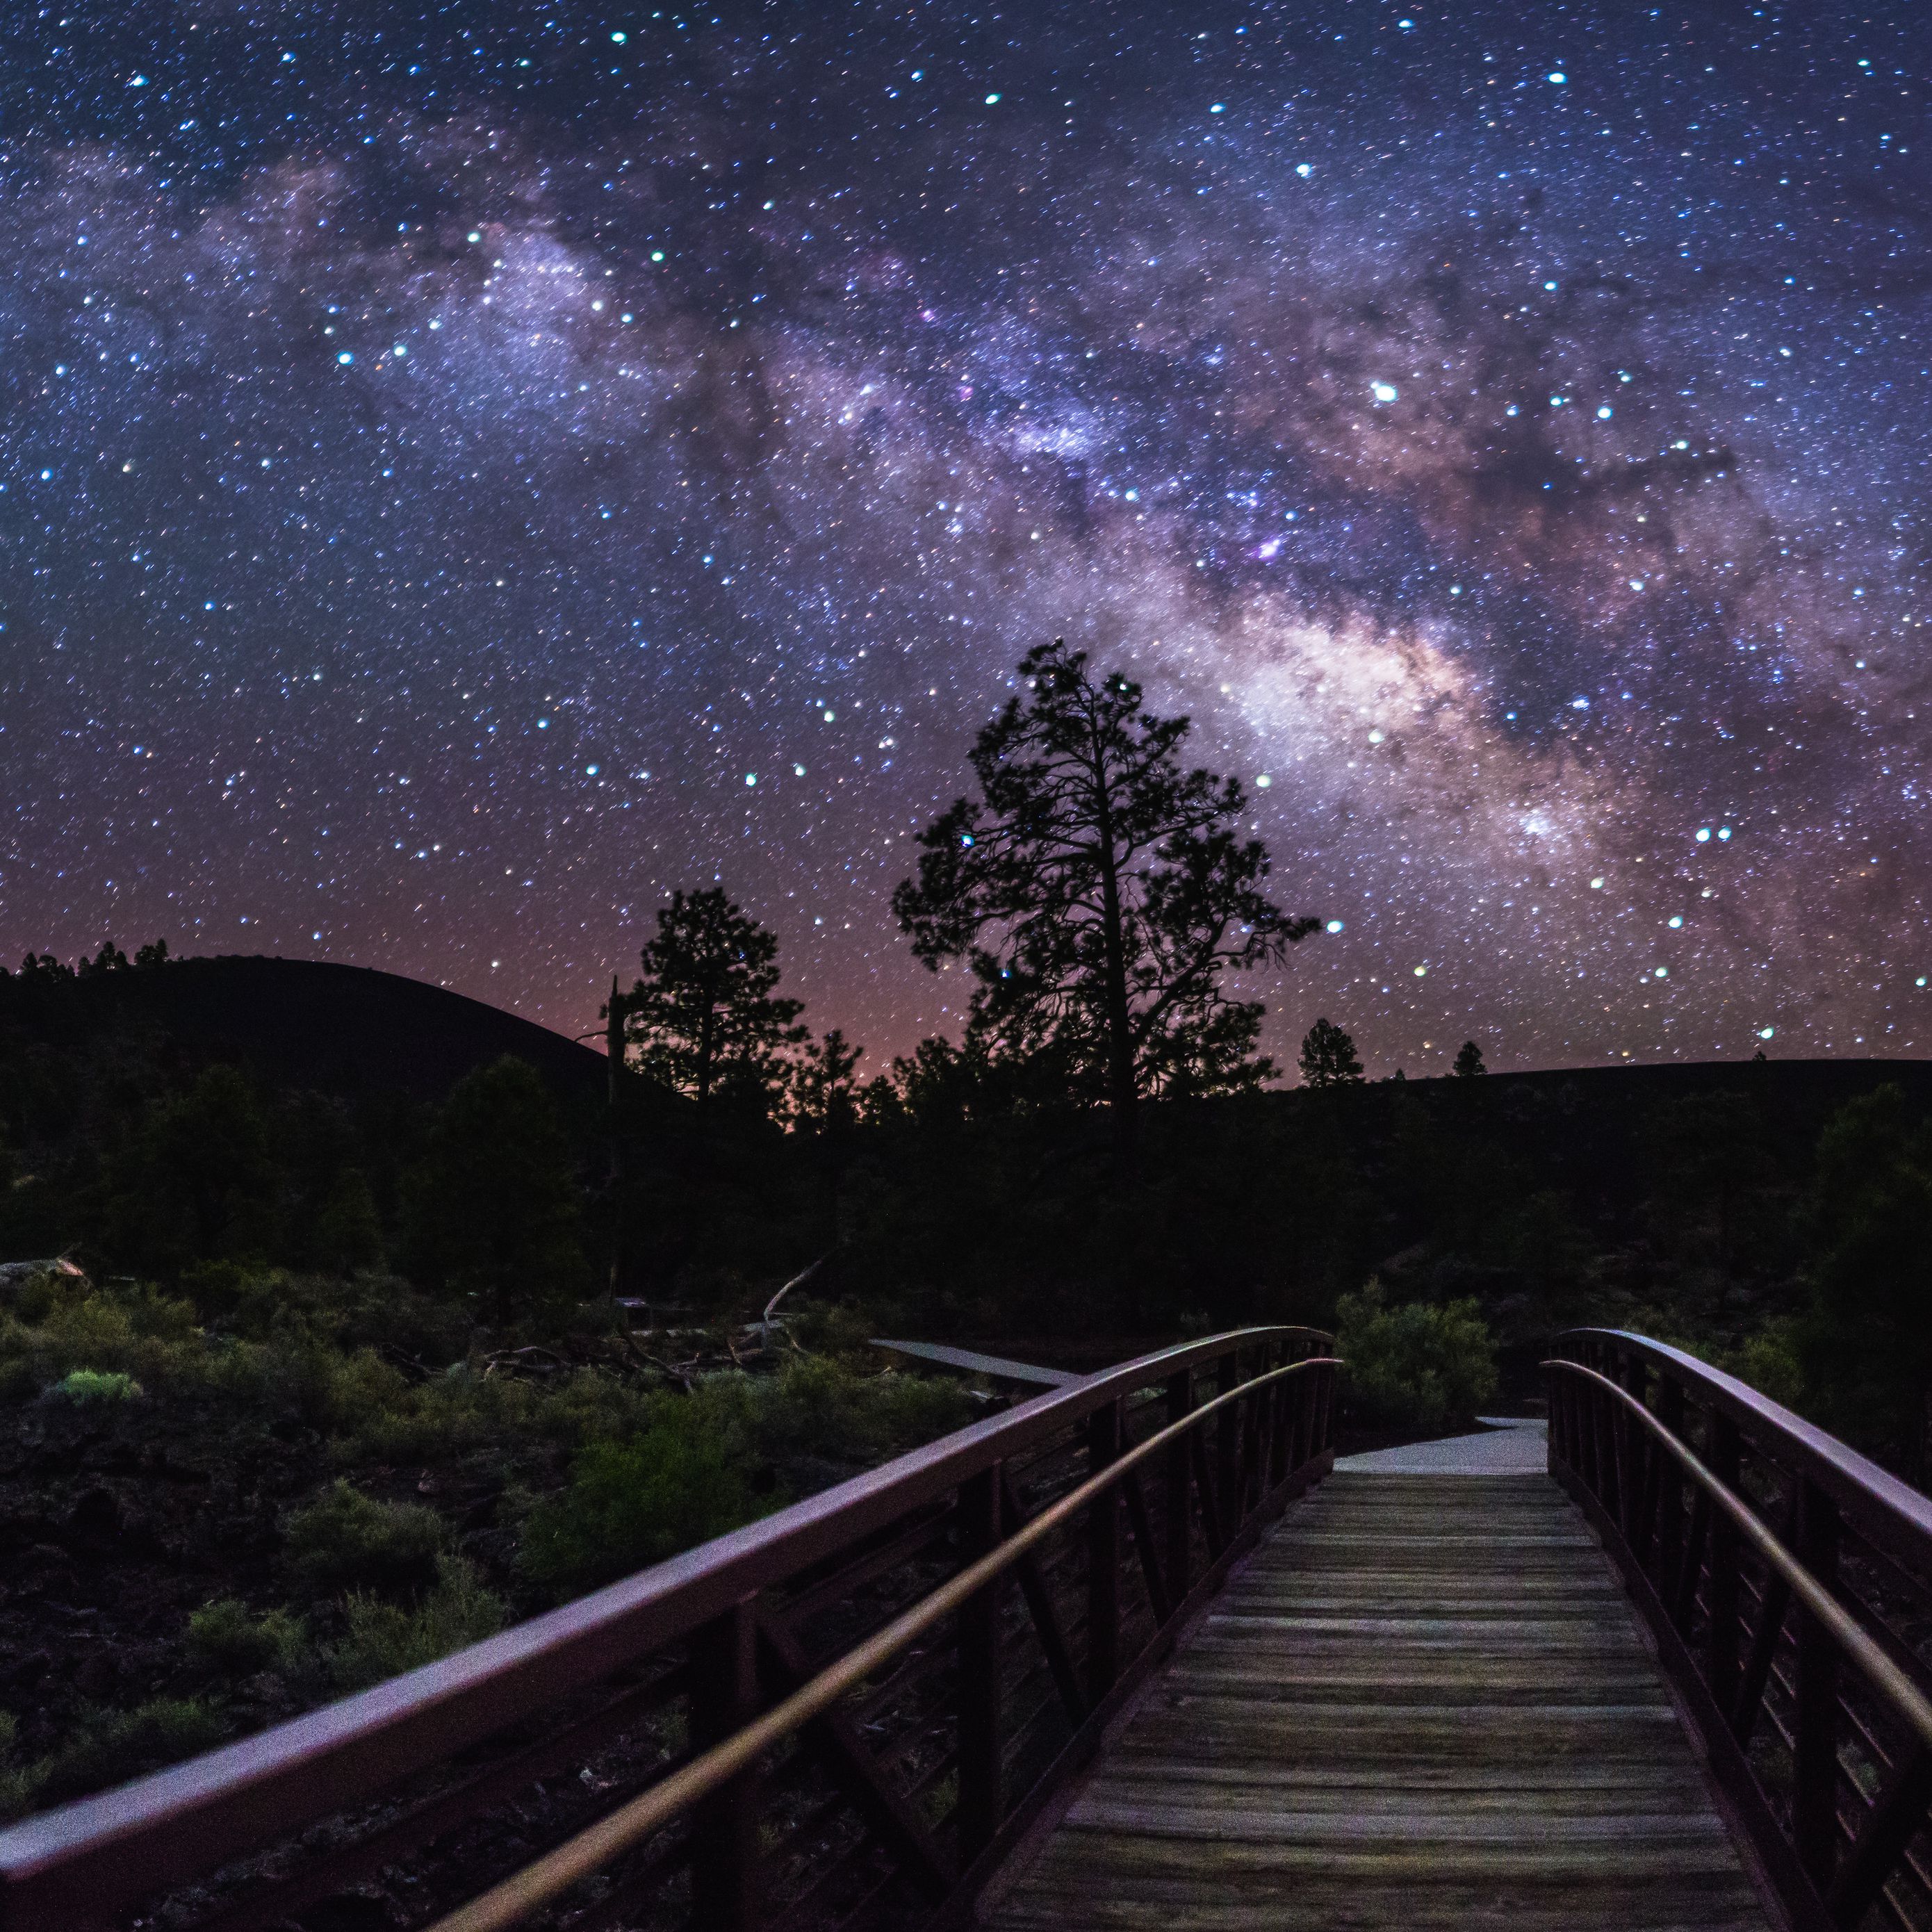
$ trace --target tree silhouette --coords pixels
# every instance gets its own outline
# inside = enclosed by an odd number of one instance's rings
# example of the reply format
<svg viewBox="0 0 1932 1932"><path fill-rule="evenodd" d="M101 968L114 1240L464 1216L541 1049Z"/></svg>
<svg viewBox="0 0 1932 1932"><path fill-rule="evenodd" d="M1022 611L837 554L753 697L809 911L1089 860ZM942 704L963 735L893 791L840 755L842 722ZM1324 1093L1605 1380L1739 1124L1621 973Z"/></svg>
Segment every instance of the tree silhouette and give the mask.
<svg viewBox="0 0 1932 1932"><path fill-rule="evenodd" d="M495 1321L568 1302L589 1286L582 1252L580 1203L572 1150L550 1095L528 1063L506 1056L468 1075L453 1088L436 1114L404 1190L405 1255L414 1278L486 1306Z"/></svg>
<svg viewBox="0 0 1932 1932"><path fill-rule="evenodd" d="M1304 1084L1311 1088L1328 1088L1362 1082L1364 1072L1352 1036L1324 1018L1318 1018L1303 1041L1298 1062Z"/></svg>
<svg viewBox="0 0 1932 1932"><path fill-rule="evenodd" d="M1026 687L980 735L969 757L982 796L958 800L921 835L919 874L895 892L892 908L928 968L964 958L974 976L970 1029L1006 1055L1062 1054L1075 1090L1108 1102L1121 1157L1132 1154L1138 1101L1145 1094L1222 1093L1254 1087L1274 1070L1254 1053L1263 1007L1223 996L1222 973L1277 959L1318 922L1286 917L1262 895L1270 861L1258 841L1238 841L1234 828L1246 803L1238 782L1182 768L1177 754L1190 721L1148 715L1139 687L1120 674L1090 676L1086 656L1059 640L1030 652L1018 668Z"/></svg>
<svg viewBox="0 0 1932 1932"><path fill-rule="evenodd" d="M808 1043L791 1069L790 1095L794 1121L801 1132L831 1138L848 1133L857 1119L857 1087L853 1076L864 1048L848 1044L842 1030L832 1029L818 1042Z"/></svg>
<svg viewBox="0 0 1932 1932"><path fill-rule="evenodd" d="M1486 1071L1480 1047L1472 1040L1465 1042L1458 1052L1452 1069L1454 1077L1468 1078L1486 1074Z"/></svg>
<svg viewBox="0 0 1932 1932"><path fill-rule="evenodd" d="M746 1082L767 1094L781 1072L784 1049L803 1041L807 1030L795 1024L802 1003L772 994L779 977L776 938L715 888L687 892L680 889L658 915L658 932L642 950L643 976L621 1001L626 1038L640 1072L694 1100L702 1117L722 1082Z"/></svg>

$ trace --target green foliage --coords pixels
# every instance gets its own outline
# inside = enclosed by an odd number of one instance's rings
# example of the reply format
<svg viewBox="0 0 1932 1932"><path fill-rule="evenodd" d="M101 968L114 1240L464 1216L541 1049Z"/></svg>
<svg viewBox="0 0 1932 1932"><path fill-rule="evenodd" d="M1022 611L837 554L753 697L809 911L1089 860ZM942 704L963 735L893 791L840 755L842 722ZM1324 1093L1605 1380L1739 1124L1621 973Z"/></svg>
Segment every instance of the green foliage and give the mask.
<svg viewBox="0 0 1932 1932"><path fill-rule="evenodd" d="M850 1462L882 1461L969 1422L974 1412L963 1391L956 1382L891 1372L867 1379L836 1360L815 1356L795 1358L776 1376L746 1384L750 1430L758 1453L770 1461L806 1455Z"/></svg>
<svg viewBox="0 0 1932 1932"><path fill-rule="evenodd" d="M525 1062L506 1056L460 1082L442 1105L407 1187L404 1246L415 1279L449 1292L478 1298L499 1322L513 1310L534 1311L574 1301L586 1283L579 1195L571 1153L554 1106L538 1074Z"/></svg>
<svg viewBox="0 0 1932 1932"><path fill-rule="evenodd" d="M254 1087L238 1069L217 1065L205 1070L188 1090L152 1108L137 1140L113 1168L111 1232L116 1246L143 1265L168 1269L195 1258L247 1258L264 1252L274 1239L274 1209L280 1179L269 1142L267 1117Z"/></svg>
<svg viewBox="0 0 1932 1932"><path fill-rule="evenodd" d="M224 1739L228 1728L216 1708L206 1700L160 1696L126 1712L88 1708L58 1750L29 1773L34 1800L43 1804L58 1802L129 1780L208 1749Z"/></svg>
<svg viewBox="0 0 1932 1932"><path fill-rule="evenodd" d="M1924 1481L1928 1467L1928 1424L1932 1416L1932 1248L1925 1235L1932 1222L1932 1122L1911 1120L1901 1089L1890 1083L1846 1105L1821 1136L1813 1202L1814 1295L1806 1334L1816 1391L1831 1425L1894 1460L1914 1481Z"/></svg>
<svg viewBox="0 0 1932 1932"><path fill-rule="evenodd" d="M1348 1387L1355 1400L1370 1418L1385 1423L1426 1430L1468 1420L1496 1393L1496 1372L1493 1345L1476 1302L1468 1298L1436 1306L1415 1302L1391 1309L1380 1281L1372 1279L1360 1292L1340 1298L1336 1316L1336 1352L1346 1363Z"/></svg>
<svg viewBox="0 0 1932 1932"><path fill-rule="evenodd" d="M1361 1083L1364 1072L1352 1037L1323 1016L1318 1018L1304 1040L1298 1060L1304 1084L1311 1088L1322 1088Z"/></svg>
<svg viewBox="0 0 1932 1932"><path fill-rule="evenodd" d="M1225 998L1223 973L1278 961L1316 922L1287 918L1264 896L1270 860L1260 842L1237 837L1247 803L1238 782L1180 766L1187 718L1158 719L1144 711L1142 688L1123 675L1089 676L1086 656L1058 639L1028 653L1018 669L1024 690L979 734L969 758L982 796L960 799L921 834L918 878L901 884L892 904L920 959L932 968L963 960L973 976L972 1030L1010 1054L1056 1051L1081 1093L1108 1101L1124 1140L1138 1098L1154 1094L1196 1095L1246 1090L1273 1072L1255 1053L1262 1007Z"/></svg>
<svg viewBox="0 0 1932 1932"><path fill-rule="evenodd" d="M142 1394L141 1385L126 1372L80 1369L71 1371L49 1390L49 1394L79 1403L118 1403L133 1400Z"/></svg>
<svg viewBox="0 0 1932 1932"><path fill-rule="evenodd" d="M285 1528L285 1555L292 1571L320 1595L364 1588L392 1597L428 1588L435 1583L448 1533L436 1513L418 1504L382 1503L340 1478L290 1515Z"/></svg>
<svg viewBox="0 0 1932 1932"><path fill-rule="evenodd" d="M440 1562L435 1586L412 1605L399 1606L368 1592L352 1592L345 1600L346 1634L326 1652L324 1663L332 1683L341 1693L356 1691L428 1664L499 1633L506 1616L502 1599L484 1586L474 1567L462 1557L445 1555Z"/></svg>
<svg viewBox="0 0 1932 1932"><path fill-rule="evenodd" d="M526 1516L518 1560L527 1576L563 1598L644 1568L748 1522L761 1513L745 1460L710 1426L706 1405L673 1402L662 1406L644 1434L629 1444L596 1443L575 1459L568 1487L561 1496L538 1503Z"/></svg>
<svg viewBox="0 0 1932 1932"><path fill-rule="evenodd" d="M620 1001L625 1035L636 1066L650 1078L695 1102L702 1116L719 1090L730 1087L761 1106L782 1073L784 1050L803 1041L806 1030L796 1023L802 1004L774 994L779 976L776 937L729 900L722 887L688 892L679 889L657 915L658 932L642 951L643 976Z"/></svg>
<svg viewBox="0 0 1932 1932"><path fill-rule="evenodd" d="M310 1648L309 1633L303 1618L280 1607L257 1616L239 1600L230 1598L212 1600L191 1614L188 1628L188 1646L207 1664L226 1676L243 1678L268 1670L291 1672L306 1660Z"/></svg>

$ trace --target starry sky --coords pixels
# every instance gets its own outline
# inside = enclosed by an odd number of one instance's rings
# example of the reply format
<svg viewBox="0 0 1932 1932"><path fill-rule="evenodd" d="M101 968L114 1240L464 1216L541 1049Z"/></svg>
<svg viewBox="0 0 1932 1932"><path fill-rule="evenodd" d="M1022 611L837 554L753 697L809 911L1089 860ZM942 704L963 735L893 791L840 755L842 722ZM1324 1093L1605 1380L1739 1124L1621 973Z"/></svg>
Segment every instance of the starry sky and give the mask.
<svg viewBox="0 0 1932 1932"><path fill-rule="evenodd" d="M1932 33L1910 6L1189 5L778 3L713 8L158 0L10 11L0 72L0 948L90 951L102 940L350 961L437 981L577 1032L673 886L721 882L781 934L788 988L882 1058L957 1023L961 981L917 967L886 906L922 824L964 788L963 754L1030 644L1064 634L1193 718L1199 759L1246 780L1280 904L1328 927L1255 982L1283 1059L1318 1012L1355 1034L1371 1073L1438 1072L1472 1034L1496 1066L1924 1051L1932 1039L1924 895L1931 852Z"/></svg>

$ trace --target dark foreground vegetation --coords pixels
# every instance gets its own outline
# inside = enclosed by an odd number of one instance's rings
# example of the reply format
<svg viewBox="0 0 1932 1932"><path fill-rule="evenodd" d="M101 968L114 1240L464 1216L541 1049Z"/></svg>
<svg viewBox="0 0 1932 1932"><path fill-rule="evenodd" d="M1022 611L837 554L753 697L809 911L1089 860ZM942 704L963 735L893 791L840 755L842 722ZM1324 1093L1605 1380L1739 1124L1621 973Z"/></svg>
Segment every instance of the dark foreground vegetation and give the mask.
<svg viewBox="0 0 1932 1932"><path fill-rule="evenodd" d="M42 954L0 980L0 1799L16 1810L88 1790L421 1662L962 1424L988 1395L895 1370L868 1336L950 1338L1081 1367L1250 1321L1336 1328L1355 1437L1466 1425L1487 1403L1530 1399L1548 1336L1587 1321L1682 1340L1922 1480L1932 1356L1924 1231L1932 1214L1932 1082L1918 1064L1778 1064L1492 1076L1472 1042L1448 1081L1366 1084L1345 1029L1318 1019L1301 1048L1302 1088L1270 1091L1258 1004L1227 996L1223 976L1281 956L1314 925L1273 907L1238 785L1179 764L1185 722L1148 717L1136 687L1054 645L1028 658L1021 690L975 747L980 792L936 819L894 907L920 957L971 984L966 1027L876 1072L837 1030L814 1038L782 985L776 940L715 888L675 894L609 1003L603 1056L472 1001L379 974L267 959L170 960L159 944L68 966Z"/></svg>
<svg viewBox="0 0 1932 1932"><path fill-rule="evenodd" d="M0 982L0 1256L74 1258L9 1280L0 1310L0 1683L10 1808L50 1803L420 1662L970 1419L964 1388L892 1371L865 1338L891 1333L961 1339L1079 1364L1250 1319L1340 1324L1358 1424L1414 1430L1454 1425L1490 1400L1531 1394L1539 1345L1556 1328L1592 1320L1682 1340L1912 1472L1924 1456L1920 1231L1932 1198L1931 1089L1917 1066L1774 1064L1356 1084L1170 1103L1148 1109L1130 1180L1094 1112L927 1054L826 1135L753 1108L711 1111L640 1080L620 1087L615 1162L602 1081L541 1074L474 1038L472 1069L432 1102L399 1042L387 1082L340 1068L277 988L296 970L268 961L178 962L165 974L220 989L208 1011L273 1012L285 1030L272 1074L218 1030L154 1020L124 985ZM767 1334L750 1330L778 1287L818 1262ZM450 1000L436 1052L462 1057L466 1004ZM412 1005L424 990L369 974L362 997Z"/></svg>

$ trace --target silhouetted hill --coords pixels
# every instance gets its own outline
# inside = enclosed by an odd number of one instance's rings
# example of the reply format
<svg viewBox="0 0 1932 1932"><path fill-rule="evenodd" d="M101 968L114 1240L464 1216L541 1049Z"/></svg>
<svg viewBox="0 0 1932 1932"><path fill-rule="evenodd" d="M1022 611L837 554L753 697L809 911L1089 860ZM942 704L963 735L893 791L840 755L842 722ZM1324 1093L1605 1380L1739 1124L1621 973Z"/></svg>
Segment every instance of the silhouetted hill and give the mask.
<svg viewBox="0 0 1932 1932"><path fill-rule="evenodd" d="M468 1072L508 1054L531 1063L561 1098L584 1099L601 1090L605 1076L602 1055L532 1022L463 995L387 972L330 963L254 956L183 958L159 970L111 971L50 986L0 980L0 1019L47 1046L70 1050L111 1034L159 1040L191 1064L230 1061L250 1067L268 1084L348 1094L388 1090L421 1099L439 1098Z"/></svg>

